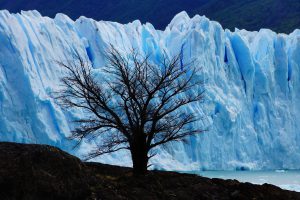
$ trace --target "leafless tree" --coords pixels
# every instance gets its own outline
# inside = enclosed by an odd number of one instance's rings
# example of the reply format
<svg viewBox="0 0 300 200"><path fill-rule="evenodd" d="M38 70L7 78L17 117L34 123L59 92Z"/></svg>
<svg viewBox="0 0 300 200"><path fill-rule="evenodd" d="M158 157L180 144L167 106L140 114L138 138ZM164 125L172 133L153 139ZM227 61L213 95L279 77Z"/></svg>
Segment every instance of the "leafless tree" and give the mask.
<svg viewBox="0 0 300 200"><path fill-rule="evenodd" d="M192 124L198 120L194 114L184 110L185 106L203 99L203 90L201 86L201 81L197 80L196 75L198 71L192 65L182 65L181 54L170 59L166 56L161 60L159 64L154 64L149 57L143 57L134 50L127 56L122 55L116 48L112 47L106 54L108 64L100 69L105 76L102 80L94 76L92 67L79 56L77 56L77 62L58 63L66 69L67 73L61 80L64 89L58 92L57 98L62 106L69 108L76 108L81 109L89 114L88 117L77 120L78 125L76 129L72 131L72 137L78 139L79 143L85 138L96 137L102 135L102 141L98 148L89 154L87 158L93 158L103 154L115 152L122 149L130 150L134 174L143 174L147 172L148 164L149 159L154 155L152 150L156 147L174 141L181 141L187 136L195 135L202 132L202 130L193 128Z"/></svg>

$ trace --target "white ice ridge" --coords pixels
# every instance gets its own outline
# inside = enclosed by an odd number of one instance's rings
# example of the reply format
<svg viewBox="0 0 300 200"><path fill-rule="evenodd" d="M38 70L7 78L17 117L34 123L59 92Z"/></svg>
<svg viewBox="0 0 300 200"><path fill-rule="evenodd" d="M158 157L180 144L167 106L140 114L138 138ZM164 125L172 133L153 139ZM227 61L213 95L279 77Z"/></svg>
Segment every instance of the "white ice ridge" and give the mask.
<svg viewBox="0 0 300 200"><path fill-rule="evenodd" d="M105 64L104 51L112 44L122 52L132 48L138 49L142 54L150 54L153 61L159 60L164 52L171 56L183 51L185 62L196 60L197 66L202 67L202 77L205 81L206 99L204 103L195 104L188 109L204 118L197 124L201 127L207 127L208 131L196 137L191 137L189 144L173 143L167 148L156 150L160 153L151 161L155 168L162 168L170 170L229 169L300 169L300 163L300 30L296 30L290 34L277 34L264 28L258 32L250 32L243 30L236 30L232 32L223 29L219 23L197 15L191 18L184 12L178 13L164 31L158 31L149 23L143 25L138 21L123 25L115 22L97 21L83 17L73 21L65 15L59 14L53 19L41 16L36 10L13 14L5 10L0 12L0 140L29 143L40 143L54 145L77 155L87 152L93 145L85 142L77 151L72 149L74 143L66 139L73 127L72 120L84 114L77 110L65 112L54 102L53 93L59 86L59 79L64 72L55 62L71 59L75 51L94 65L95 71ZM130 165L129 155L123 152L98 158L102 162L126 165Z"/></svg>

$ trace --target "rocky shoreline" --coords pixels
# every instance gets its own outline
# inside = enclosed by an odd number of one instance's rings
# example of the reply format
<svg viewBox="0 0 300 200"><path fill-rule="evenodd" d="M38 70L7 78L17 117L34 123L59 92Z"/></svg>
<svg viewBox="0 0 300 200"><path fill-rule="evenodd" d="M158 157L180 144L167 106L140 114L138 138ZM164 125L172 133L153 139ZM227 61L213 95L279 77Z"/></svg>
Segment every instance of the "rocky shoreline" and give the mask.
<svg viewBox="0 0 300 200"><path fill-rule="evenodd" d="M300 193L279 189L281 188L268 184L260 185L256 185L248 183L241 183L235 180L211 179L189 174L182 174L174 172L150 171L147 175L137 177L132 175L131 168L114 166L97 163L87 163L57 148L46 145L24 144L2 142L0 145L0 200L21 199L94 199L108 200L112 199L121 200L132 200L181 199L214 199L218 200L227 199L266 199L275 200L280 199L284 200L291 199L300 200Z"/></svg>

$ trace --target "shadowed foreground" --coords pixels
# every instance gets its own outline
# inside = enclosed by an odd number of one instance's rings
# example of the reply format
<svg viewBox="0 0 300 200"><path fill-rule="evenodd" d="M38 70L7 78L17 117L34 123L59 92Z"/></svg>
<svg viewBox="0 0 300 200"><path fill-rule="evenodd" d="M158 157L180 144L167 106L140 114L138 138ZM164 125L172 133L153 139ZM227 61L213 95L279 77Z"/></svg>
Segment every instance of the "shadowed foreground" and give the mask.
<svg viewBox="0 0 300 200"><path fill-rule="evenodd" d="M132 176L131 168L113 166L96 163L83 163L79 159L51 146L43 145L30 145L11 143L0 143L0 200L11 199L141 199L145 200L166 199L259 199L300 199L300 193L283 190L275 186L265 184L261 186L248 183L243 183L233 180L210 179L193 175L171 172L151 171L145 176L136 177Z"/></svg>

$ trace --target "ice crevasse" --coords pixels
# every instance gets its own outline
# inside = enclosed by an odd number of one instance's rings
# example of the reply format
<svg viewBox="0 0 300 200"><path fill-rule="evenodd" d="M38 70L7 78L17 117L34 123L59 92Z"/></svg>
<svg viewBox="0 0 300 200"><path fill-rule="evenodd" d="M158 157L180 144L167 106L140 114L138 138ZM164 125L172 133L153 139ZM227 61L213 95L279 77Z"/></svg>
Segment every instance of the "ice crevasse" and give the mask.
<svg viewBox="0 0 300 200"><path fill-rule="evenodd" d="M182 51L184 61L196 60L197 66L202 68L201 77L205 82L204 86L206 91L204 103L194 104L187 109L204 117L197 123L201 127L205 127L209 130L195 137L188 138L189 143L172 143L168 147L157 149L158 155L151 160L154 168L171 170L274 169L300 169L300 163L300 59L300 29L288 34L279 34L263 28L258 33L235 29L234 33L223 29L220 24L198 15L191 18L184 12L177 14L164 31L156 30L150 23L142 24L138 21L123 25L115 22L97 21L83 17L73 21L65 15L58 13L54 19L42 16L36 11L30 11L13 14L3 9L0 13L0 141L10 141L28 143L38 143L54 145L79 156L89 151L95 144L84 142L79 149L73 149L74 142L66 139L73 127L72 120L84 114L79 110L63 111L53 98L53 92L59 88L59 78L65 73L55 61L64 61L72 57L75 51L94 65L95 72L105 64L104 52L111 44L123 52L133 47L144 55L150 54L153 61L159 60L164 52L170 57ZM98 157L97 161L115 164L130 165L130 155L124 151L115 154Z"/></svg>

